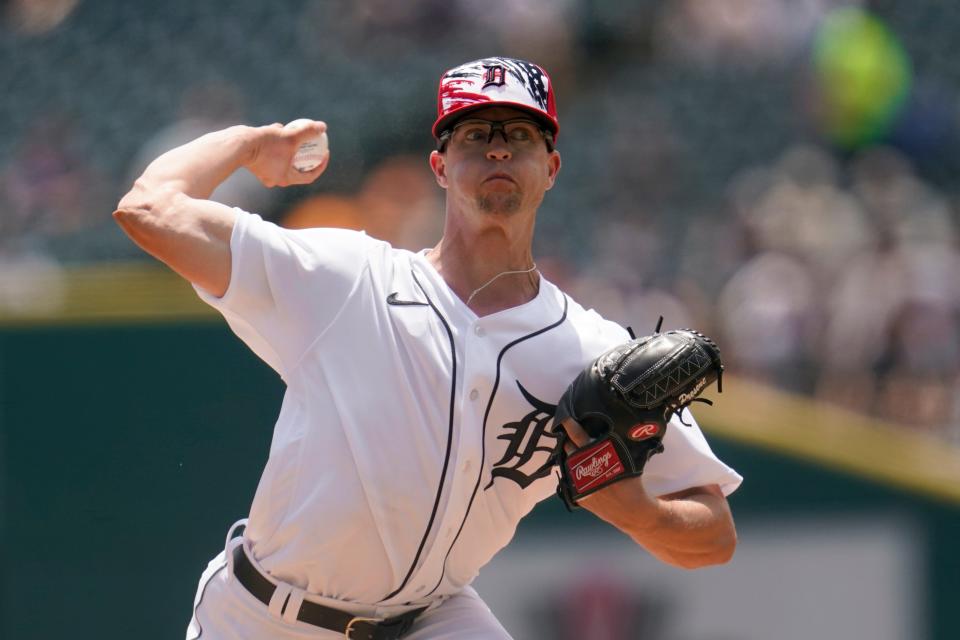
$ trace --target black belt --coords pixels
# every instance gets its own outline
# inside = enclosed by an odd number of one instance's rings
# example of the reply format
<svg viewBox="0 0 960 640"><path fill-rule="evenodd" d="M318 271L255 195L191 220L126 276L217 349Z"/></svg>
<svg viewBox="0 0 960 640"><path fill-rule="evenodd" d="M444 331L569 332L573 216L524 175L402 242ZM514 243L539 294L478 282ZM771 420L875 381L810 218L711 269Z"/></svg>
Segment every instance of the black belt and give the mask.
<svg viewBox="0 0 960 640"><path fill-rule="evenodd" d="M395 617L382 619L357 616L304 599L297 615L297 620L343 634L350 640L396 640L409 630L415 619L426 607L416 609ZM268 607L276 587L253 566L243 549L242 545L238 545L233 551L233 571L236 578L245 589Z"/></svg>

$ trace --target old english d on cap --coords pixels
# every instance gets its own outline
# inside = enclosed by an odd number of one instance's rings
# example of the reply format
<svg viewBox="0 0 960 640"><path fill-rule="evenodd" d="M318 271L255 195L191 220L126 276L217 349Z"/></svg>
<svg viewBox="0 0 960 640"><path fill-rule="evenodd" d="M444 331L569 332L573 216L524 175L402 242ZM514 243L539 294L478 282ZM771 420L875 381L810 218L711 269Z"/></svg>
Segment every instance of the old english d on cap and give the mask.
<svg viewBox="0 0 960 640"><path fill-rule="evenodd" d="M496 106L506 106L529 112L556 136L559 129L552 84L549 77L542 67L523 60L499 57L494 57L474 61L458 66L444 73L440 80L438 96L438 117L432 128L433 135L438 138L455 121L477 109Z"/></svg>

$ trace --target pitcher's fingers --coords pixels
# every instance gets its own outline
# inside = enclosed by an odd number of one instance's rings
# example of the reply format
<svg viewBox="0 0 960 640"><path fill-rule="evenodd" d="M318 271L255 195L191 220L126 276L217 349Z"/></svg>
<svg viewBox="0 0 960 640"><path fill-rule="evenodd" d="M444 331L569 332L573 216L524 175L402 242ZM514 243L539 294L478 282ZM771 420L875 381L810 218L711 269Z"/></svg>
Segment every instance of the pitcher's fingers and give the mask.
<svg viewBox="0 0 960 640"><path fill-rule="evenodd" d="M591 440L589 435L575 419L567 417L561 424L561 427L565 430L570 439L577 448L580 448L587 445Z"/></svg>
<svg viewBox="0 0 960 640"><path fill-rule="evenodd" d="M294 138L298 144L305 142L326 132L328 127L324 121L311 121L296 128Z"/></svg>
<svg viewBox="0 0 960 640"><path fill-rule="evenodd" d="M313 169L308 171L301 171L294 169L290 169L293 176L292 182L296 184L309 184L316 180L326 169L329 163L330 155L328 150L324 155L324 156L319 165Z"/></svg>

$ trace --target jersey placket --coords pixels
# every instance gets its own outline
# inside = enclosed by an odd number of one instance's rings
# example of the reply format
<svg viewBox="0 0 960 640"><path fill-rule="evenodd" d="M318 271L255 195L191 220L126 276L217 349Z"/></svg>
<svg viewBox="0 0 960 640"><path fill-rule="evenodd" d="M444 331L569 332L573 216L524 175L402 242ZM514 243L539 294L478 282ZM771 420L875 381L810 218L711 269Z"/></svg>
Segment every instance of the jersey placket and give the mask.
<svg viewBox="0 0 960 640"><path fill-rule="evenodd" d="M462 380L457 393L456 422L454 432L455 440L449 480L450 492L444 503L443 511L425 558L409 586L394 599L399 602L414 601L436 591L443 581L444 564L466 520L471 499L477 486L483 449L482 425L484 413L492 386L492 370L495 356L481 318L476 320L459 331L463 347L460 355Z"/></svg>

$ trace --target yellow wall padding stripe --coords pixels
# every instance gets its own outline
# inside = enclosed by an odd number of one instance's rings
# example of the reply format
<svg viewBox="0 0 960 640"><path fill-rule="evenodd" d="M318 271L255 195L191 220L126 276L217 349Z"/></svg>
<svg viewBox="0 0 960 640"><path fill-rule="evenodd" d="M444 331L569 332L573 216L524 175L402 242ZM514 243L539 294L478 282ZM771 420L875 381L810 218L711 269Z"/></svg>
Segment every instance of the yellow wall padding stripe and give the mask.
<svg viewBox="0 0 960 640"><path fill-rule="evenodd" d="M156 322L213 319L221 317L197 297L190 284L162 265L146 262L142 263L103 264L65 269L61 271L47 270L35 273L0 273L0 299L0 326L13 327L18 326Z"/></svg>
<svg viewBox="0 0 960 640"><path fill-rule="evenodd" d="M784 392L740 378L724 375L723 394L717 394L715 387L706 395L716 404L696 411L706 433L816 462L826 466L863 476L890 485L919 492L950 502L960 503L960 447L948 444L945 440L910 427L896 425L869 418L843 409Z"/></svg>

